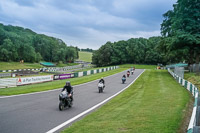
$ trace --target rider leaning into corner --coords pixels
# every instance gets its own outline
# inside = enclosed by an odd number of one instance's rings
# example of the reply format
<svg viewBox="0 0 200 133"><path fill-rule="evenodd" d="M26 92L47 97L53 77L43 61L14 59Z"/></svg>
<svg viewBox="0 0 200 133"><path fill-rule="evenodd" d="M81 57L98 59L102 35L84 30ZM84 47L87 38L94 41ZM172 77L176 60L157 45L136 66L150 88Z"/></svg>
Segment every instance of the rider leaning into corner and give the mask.
<svg viewBox="0 0 200 133"><path fill-rule="evenodd" d="M105 82L103 76L99 81L99 83L102 82L104 86L103 88L105 88Z"/></svg>
<svg viewBox="0 0 200 133"><path fill-rule="evenodd" d="M73 88L70 83L70 81L67 81L65 86L63 87L62 91L65 91L65 89L73 102Z"/></svg>

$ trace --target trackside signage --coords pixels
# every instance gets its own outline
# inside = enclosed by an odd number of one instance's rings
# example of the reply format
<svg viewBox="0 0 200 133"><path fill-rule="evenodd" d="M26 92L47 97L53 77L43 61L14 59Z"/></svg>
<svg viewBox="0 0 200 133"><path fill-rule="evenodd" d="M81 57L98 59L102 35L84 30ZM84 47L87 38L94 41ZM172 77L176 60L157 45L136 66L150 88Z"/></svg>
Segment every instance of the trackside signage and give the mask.
<svg viewBox="0 0 200 133"><path fill-rule="evenodd" d="M67 79L73 77L72 74L62 74L58 75L54 75L54 80L58 80L61 79L59 80L63 79Z"/></svg>
<svg viewBox="0 0 200 133"><path fill-rule="evenodd" d="M46 75L48 76L43 76L31 77L27 77L23 78L19 77L17 80L17 85L23 85L27 84L38 83L48 81L52 81L53 79L53 75Z"/></svg>
<svg viewBox="0 0 200 133"><path fill-rule="evenodd" d="M60 74L59 77L59 79L66 79L71 78L71 74Z"/></svg>

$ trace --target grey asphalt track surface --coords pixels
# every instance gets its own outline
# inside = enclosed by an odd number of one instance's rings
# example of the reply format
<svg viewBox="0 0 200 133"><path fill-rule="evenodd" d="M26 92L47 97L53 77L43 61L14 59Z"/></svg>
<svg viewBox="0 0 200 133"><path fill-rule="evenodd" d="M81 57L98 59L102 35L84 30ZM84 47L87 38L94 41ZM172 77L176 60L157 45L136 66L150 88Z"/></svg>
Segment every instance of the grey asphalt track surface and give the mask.
<svg viewBox="0 0 200 133"><path fill-rule="evenodd" d="M105 78L105 83L106 87L103 93L98 93L98 89L97 85L98 81L90 82L90 83L77 86L74 87L74 102L72 108L68 108L60 112L58 108L59 101L58 96L62 89L59 90L48 92L30 95L18 96L16 97L0 98L0 133L43 133L48 131L70 119L86 110L99 103L111 96L115 94L130 84L138 75L145 70L139 69L135 69L134 75L130 75L127 79L125 84L121 84L121 78L125 71Z"/></svg>

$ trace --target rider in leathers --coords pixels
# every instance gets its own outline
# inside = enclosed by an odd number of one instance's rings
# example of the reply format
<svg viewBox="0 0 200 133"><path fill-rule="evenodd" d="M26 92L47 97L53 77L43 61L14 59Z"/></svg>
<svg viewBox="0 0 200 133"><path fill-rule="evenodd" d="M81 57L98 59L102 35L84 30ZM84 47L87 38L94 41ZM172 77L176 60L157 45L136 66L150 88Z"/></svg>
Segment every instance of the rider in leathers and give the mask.
<svg viewBox="0 0 200 133"><path fill-rule="evenodd" d="M66 90L68 94L68 96L69 94L71 99L73 102L73 88L70 83L71 82L67 81L65 86L63 87L62 91Z"/></svg>
<svg viewBox="0 0 200 133"><path fill-rule="evenodd" d="M102 82L104 86L102 87L105 88L105 82L103 76L99 81L99 83Z"/></svg>

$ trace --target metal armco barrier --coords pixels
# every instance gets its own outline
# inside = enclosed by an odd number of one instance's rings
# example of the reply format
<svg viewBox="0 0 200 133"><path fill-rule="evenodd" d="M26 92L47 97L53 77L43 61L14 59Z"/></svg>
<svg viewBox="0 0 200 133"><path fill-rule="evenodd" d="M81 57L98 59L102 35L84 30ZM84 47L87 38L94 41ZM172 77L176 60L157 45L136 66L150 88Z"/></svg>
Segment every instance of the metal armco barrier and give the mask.
<svg viewBox="0 0 200 133"><path fill-rule="evenodd" d="M111 67L103 68L92 70L91 70L80 72L73 73L74 75L74 77L78 77L85 76L98 73L105 72L111 70L113 70L119 68L119 66L115 66Z"/></svg>
<svg viewBox="0 0 200 133"><path fill-rule="evenodd" d="M193 108L192 114L189 125L187 131L187 133L200 133L200 102L199 91L197 87L188 81L180 77L174 73L168 68L168 72L176 79L178 78L177 82L183 86L194 96L195 100Z"/></svg>
<svg viewBox="0 0 200 133"><path fill-rule="evenodd" d="M0 78L3 77L11 77L11 73L0 73Z"/></svg>

